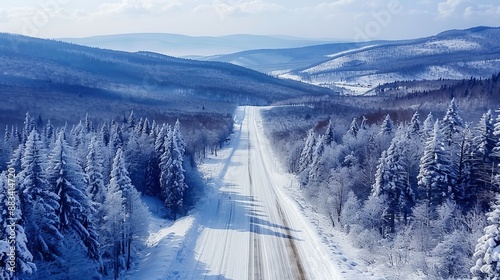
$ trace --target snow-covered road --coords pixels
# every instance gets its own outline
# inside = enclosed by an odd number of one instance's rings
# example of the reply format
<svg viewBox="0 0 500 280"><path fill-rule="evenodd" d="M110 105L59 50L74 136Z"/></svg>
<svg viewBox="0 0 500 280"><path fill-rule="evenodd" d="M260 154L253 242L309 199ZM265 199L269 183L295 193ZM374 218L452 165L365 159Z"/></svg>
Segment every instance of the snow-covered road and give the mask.
<svg viewBox="0 0 500 280"><path fill-rule="evenodd" d="M221 174L222 182L216 202L206 208L201 223L203 228L196 244L195 251L196 258L209 275L218 275L228 279L340 279L341 275L335 268L324 263L325 258L314 237L304 224L301 215L279 189L280 178L276 178L275 164L267 153L266 145L261 134L261 122L256 107L243 108L236 115L238 130L235 136L232 154ZM199 267L191 271L200 271Z"/></svg>
<svg viewBox="0 0 500 280"><path fill-rule="evenodd" d="M347 259L341 251L334 252L340 261L332 257L332 250L325 243L326 238L319 235L317 227L313 226L297 203L288 196L283 186L289 183L289 177L279 171L276 160L271 156L269 144L263 133L259 109L254 107L240 107L235 114L235 134L223 160L212 160L213 174L214 189L212 194L189 216L178 221L171 226L153 230L149 243L154 248L129 279L188 279L345 279L365 279L367 275L363 275L350 265L345 265ZM145 273L140 270L155 267L155 272L150 271Z"/></svg>

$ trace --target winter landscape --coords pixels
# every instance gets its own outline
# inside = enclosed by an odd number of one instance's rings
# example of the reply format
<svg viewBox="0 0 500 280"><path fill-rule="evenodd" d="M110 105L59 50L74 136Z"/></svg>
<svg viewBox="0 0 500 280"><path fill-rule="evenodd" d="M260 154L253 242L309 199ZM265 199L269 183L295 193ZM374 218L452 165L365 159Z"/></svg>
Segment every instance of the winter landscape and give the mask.
<svg viewBox="0 0 500 280"><path fill-rule="evenodd" d="M23 0L0 7L0 279L12 280L51 279L180 279L375 279L500 279L500 27L496 27L500 6L492 0L403 1L313 0L308 5L296 1L230 0L211 1L135 0L77 2L62 0Z"/></svg>

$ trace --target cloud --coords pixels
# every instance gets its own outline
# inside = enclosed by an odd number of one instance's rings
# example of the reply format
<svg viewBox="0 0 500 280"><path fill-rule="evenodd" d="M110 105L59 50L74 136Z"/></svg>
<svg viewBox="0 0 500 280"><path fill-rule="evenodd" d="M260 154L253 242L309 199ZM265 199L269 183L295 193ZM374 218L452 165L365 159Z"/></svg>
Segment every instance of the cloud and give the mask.
<svg viewBox="0 0 500 280"><path fill-rule="evenodd" d="M0 9L0 22L7 22L8 20L8 11L5 9Z"/></svg>
<svg viewBox="0 0 500 280"><path fill-rule="evenodd" d="M316 6L316 9L336 9L348 6L354 3L356 1L354 0L335 0L337 1L327 2L321 3Z"/></svg>
<svg viewBox="0 0 500 280"><path fill-rule="evenodd" d="M275 12L282 11L286 9L285 7L274 3L270 3L265 1L259 0L244 1L226 0L217 0L210 4L202 4L197 6L193 11L200 13L200 12L215 11L221 20L229 16L248 15L252 15Z"/></svg>
<svg viewBox="0 0 500 280"><path fill-rule="evenodd" d="M166 12L171 12L182 6L181 1L171 0L123 0L118 3L104 3L99 5L98 10L94 15L100 16L117 15L139 15L143 14L148 15L160 15Z"/></svg>
<svg viewBox="0 0 500 280"><path fill-rule="evenodd" d="M476 18L483 17L500 16L500 6L496 6L491 4L490 5L486 5L470 6L466 7L463 14L465 18Z"/></svg>
<svg viewBox="0 0 500 280"><path fill-rule="evenodd" d="M445 19L453 15L458 7L467 0L446 0L448 1L438 3L438 18L441 19Z"/></svg>

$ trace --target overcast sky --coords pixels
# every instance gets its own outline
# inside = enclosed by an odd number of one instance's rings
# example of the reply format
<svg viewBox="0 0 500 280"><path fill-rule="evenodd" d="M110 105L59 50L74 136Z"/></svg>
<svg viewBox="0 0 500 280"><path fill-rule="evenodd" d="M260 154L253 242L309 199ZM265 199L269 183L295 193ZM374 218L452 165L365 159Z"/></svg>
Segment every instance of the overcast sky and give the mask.
<svg viewBox="0 0 500 280"><path fill-rule="evenodd" d="M175 33L189 35L221 35L234 34L287 35L301 37L352 40L413 38L431 35L450 29L462 29L479 25L498 26L500 17L500 2L495 0L332 0L141 0L10 0L2 2L0 10L0 31L15 33L47 38L72 37L125 33L148 32Z"/></svg>

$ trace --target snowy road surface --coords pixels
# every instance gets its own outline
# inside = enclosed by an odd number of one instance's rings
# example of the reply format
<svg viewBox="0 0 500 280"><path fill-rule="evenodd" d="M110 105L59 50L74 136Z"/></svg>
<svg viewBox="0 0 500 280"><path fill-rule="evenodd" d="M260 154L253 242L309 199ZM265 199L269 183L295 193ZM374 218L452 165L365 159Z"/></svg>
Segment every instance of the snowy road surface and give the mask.
<svg viewBox="0 0 500 280"><path fill-rule="evenodd" d="M235 114L235 133L225 159L211 162L216 168L213 194L196 209L193 214L178 221L169 227L159 227L149 240L150 246L155 248L138 267L136 272L130 275L130 279L321 279L366 279L367 277L348 265L341 266L341 262L346 261L341 252L337 253L342 261L336 261L315 228L301 212L298 205L285 193L283 186L287 181L278 170L276 160L270 155L267 140L263 135L259 109L254 107L241 107Z"/></svg>

